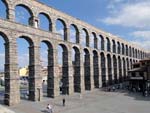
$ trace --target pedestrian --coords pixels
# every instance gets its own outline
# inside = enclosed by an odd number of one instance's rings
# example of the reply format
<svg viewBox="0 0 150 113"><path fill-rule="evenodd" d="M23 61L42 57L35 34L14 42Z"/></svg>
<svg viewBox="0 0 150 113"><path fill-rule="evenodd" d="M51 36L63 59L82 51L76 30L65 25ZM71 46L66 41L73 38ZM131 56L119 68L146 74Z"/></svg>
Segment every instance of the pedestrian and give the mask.
<svg viewBox="0 0 150 113"><path fill-rule="evenodd" d="M65 105L65 98L62 99L63 105L64 107Z"/></svg>
<svg viewBox="0 0 150 113"><path fill-rule="evenodd" d="M52 110L52 108L50 104L47 104L47 112L49 113L53 113Z"/></svg>

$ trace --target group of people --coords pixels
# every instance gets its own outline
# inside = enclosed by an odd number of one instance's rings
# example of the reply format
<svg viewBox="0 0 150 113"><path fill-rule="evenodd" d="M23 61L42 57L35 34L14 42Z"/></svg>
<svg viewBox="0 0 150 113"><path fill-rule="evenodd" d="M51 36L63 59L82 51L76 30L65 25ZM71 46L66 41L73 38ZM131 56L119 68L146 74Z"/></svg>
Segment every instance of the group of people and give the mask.
<svg viewBox="0 0 150 113"><path fill-rule="evenodd" d="M49 104L47 104L47 108L46 106L47 110L48 113L53 113L53 110L51 105ZM65 103L66 101L64 97L62 100L62 105L65 106Z"/></svg>

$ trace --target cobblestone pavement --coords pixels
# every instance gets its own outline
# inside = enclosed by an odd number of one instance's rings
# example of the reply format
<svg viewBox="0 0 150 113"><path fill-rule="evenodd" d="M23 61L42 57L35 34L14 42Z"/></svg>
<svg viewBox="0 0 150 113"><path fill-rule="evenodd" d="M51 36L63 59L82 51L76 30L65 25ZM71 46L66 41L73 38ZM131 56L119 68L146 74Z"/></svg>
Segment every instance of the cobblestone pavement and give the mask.
<svg viewBox="0 0 150 113"><path fill-rule="evenodd" d="M95 90L91 92L85 92L82 96L78 94L75 94L71 96L66 96L66 105L64 108L62 105L62 97L58 97L55 99L43 98L45 99L41 102L33 102L22 100L21 104L14 106L8 108L11 109L17 113L46 113L46 107L49 102L53 107L54 113L150 113L150 97L144 97L140 94L130 93L124 91L116 92L107 92L96 90Z"/></svg>

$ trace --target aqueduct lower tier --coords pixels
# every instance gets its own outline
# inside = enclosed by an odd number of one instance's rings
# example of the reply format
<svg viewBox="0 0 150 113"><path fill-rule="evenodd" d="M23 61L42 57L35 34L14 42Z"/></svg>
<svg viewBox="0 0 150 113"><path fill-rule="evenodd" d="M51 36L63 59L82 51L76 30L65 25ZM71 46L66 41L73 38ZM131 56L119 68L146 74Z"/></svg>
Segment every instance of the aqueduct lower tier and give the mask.
<svg viewBox="0 0 150 113"><path fill-rule="evenodd" d="M58 66L58 61L57 63L58 55L58 45L62 47L63 51L62 76L62 83L63 81L62 92L64 94L71 94L75 92L82 93L86 90L93 90L93 89L125 81L128 75L127 72L132 67L132 63L136 62L140 59L146 58L147 54L144 50L132 45L125 41L98 29L94 27L63 13L52 8L44 5L34 0L3 0L7 7L7 19L0 19L0 35L4 38L5 42L5 93L4 100L5 104L10 105L16 104L20 102L20 93L19 82L18 67L17 44L16 42L17 38L23 38L28 41L29 45L30 45L29 50L29 100L36 101L42 98L42 77L41 73L40 50L40 43L43 42L48 46L48 74L47 76L48 80L47 97L55 97L60 95L59 87ZM31 16L29 24L31 25L27 26L15 22L15 12L14 10L16 5L19 5L29 9ZM38 28L38 13L44 13L51 18L50 31L46 32ZM62 21L62 19L65 26L64 29L64 39L61 38L61 35L55 32L55 21L58 19ZM76 42L72 44L69 40L70 34L69 27L71 25L75 25L77 30L76 35ZM81 46L81 30L84 30L86 33L86 46ZM90 33L94 34L94 47L89 47L90 41L89 42ZM72 50L76 51L75 52L75 60L76 61L72 62ZM98 43L98 33L101 38L101 42ZM97 48L101 44L101 49Z"/></svg>

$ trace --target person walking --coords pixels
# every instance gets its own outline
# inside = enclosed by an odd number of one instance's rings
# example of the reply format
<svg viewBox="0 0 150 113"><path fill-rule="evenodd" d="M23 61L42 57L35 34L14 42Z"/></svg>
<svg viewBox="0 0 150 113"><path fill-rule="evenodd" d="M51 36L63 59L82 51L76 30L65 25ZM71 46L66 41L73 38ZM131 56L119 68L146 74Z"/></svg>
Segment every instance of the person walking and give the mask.
<svg viewBox="0 0 150 113"><path fill-rule="evenodd" d="M48 104L47 107L47 112L49 113L53 113L52 108L50 104Z"/></svg>
<svg viewBox="0 0 150 113"><path fill-rule="evenodd" d="M62 99L63 105L64 107L65 105L65 100L66 102L65 98Z"/></svg>

